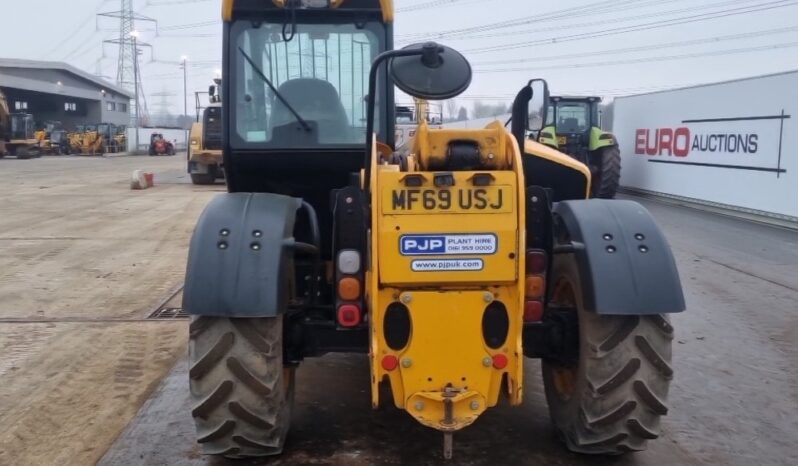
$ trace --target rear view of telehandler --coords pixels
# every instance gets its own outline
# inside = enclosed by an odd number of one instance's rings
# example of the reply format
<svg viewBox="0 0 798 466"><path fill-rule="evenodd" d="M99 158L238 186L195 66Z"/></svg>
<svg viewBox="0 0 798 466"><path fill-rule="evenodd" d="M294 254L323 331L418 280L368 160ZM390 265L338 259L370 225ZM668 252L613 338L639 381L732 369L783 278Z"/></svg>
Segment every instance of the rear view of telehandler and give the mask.
<svg viewBox="0 0 798 466"><path fill-rule="evenodd" d="M481 129L432 129L423 121L402 151L394 151L394 84L407 94L425 100L447 100L465 91L471 80L471 66L458 52L431 42L392 51L392 1L383 0L282 1L226 0L224 6L223 152L228 192L217 196L201 215L190 244L183 305L190 314L190 390L198 439L205 453L238 458L280 454L288 434L295 387L295 370L304 358L335 352L369 353L372 406L381 405L379 384L389 383L393 404L424 425L444 433L444 457L452 457L453 433L471 424L502 398L514 406L522 403L524 357L543 358L543 380L553 423L570 449L586 453L615 454L644 449L647 441L659 435L659 418L667 412L672 330L667 314L684 310L684 300L671 251L649 213L635 202L589 199L591 174L583 163L527 138L531 114L546 115L548 92L545 81L533 80L515 97L511 132L497 121ZM315 66L300 61L301 48L315 41ZM367 67L350 66L362 56Z"/></svg>

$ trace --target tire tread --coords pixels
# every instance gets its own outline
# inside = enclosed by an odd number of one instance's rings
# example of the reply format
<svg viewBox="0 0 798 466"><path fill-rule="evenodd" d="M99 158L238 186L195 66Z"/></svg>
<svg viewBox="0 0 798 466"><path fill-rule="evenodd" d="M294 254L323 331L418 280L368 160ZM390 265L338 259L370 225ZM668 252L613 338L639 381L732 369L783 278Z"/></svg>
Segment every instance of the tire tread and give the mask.
<svg viewBox="0 0 798 466"><path fill-rule="evenodd" d="M648 441L660 436L660 418L668 413L667 400L668 388L673 375L671 364L671 347L674 331L666 315L599 315L580 308L581 299L577 296L577 311L579 315L580 348L578 365L575 374L574 391L567 397L560 397L554 382L554 368L558 367L556 361L543 360L545 390L553 422L558 434L570 450L580 453L614 455L644 450ZM555 286L561 278L571 281L576 296L580 294L578 270L572 257L563 256L559 259L555 256L551 286Z"/></svg>
<svg viewBox="0 0 798 466"><path fill-rule="evenodd" d="M282 317L252 319L240 318L194 317L189 331L190 335L189 354L192 363L189 372L193 405L192 414L197 430L197 440L205 454L219 455L231 458L239 458L269 456L281 453L287 435L293 394L293 370L284 370L282 355Z"/></svg>

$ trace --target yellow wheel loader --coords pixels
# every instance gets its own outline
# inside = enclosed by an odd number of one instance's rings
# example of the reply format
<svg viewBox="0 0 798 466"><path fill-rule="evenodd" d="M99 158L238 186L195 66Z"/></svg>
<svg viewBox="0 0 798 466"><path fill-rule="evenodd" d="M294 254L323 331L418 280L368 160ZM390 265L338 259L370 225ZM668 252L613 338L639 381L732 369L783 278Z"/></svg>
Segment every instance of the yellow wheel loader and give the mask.
<svg viewBox="0 0 798 466"><path fill-rule="evenodd" d="M187 170L194 185L206 185L213 184L218 179L224 177L222 154L222 107L221 96L218 89L222 81L217 79L215 84L209 87L209 105L203 110L202 119L192 124L190 135L190 140L187 155ZM197 100L197 111L199 116L199 94L196 94Z"/></svg>
<svg viewBox="0 0 798 466"><path fill-rule="evenodd" d="M67 133L66 135L70 153L76 154L80 154L82 150L83 144L83 138L85 131L85 125L78 125L75 130Z"/></svg>
<svg viewBox="0 0 798 466"><path fill-rule="evenodd" d="M83 132L80 136L80 143L79 150L76 152L82 155L103 155L109 148L106 143L107 139L103 134L107 135L109 130L109 125L105 124L100 124L98 125L86 125Z"/></svg>
<svg viewBox="0 0 798 466"><path fill-rule="evenodd" d="M121 125L119 126L115 126L115 133L111 137L116 148L118 152L127 152L127 125Z"/></svg>
<svg viewBox="0 0 798 466"><path fill-rule="evenodd" d="M371 377L361 382L370 388L372 407L391 403L427 427L443 433L443 458L452 457L454 433L480 420L481 414L502 402L517 406L523 402L525 358L543 358L543 379L553 423L570 450L611 455L642 449L659 434L659 419L667 410L672 328L666 314L684 310L684 299L671 251L649 213L635 202L590 199L590 171L583 163L527 138L527 131L540 130L549 103L546 81L531 80L514 100L511 131L497 121L481 129L432 128L421 120L416 135L398 152L395 147L394 84L409 96L432 101L452 98L466 90L471 80L471 65L457 51L431 42L393 50L391 0L273 1L224 0L223 150L228 192L214 197L201 216L191 239L182 305L192 317L189 334L191 412L203 453L237 458L280 454L289 434L297 368L304 359L334 352L368 353ZM382 383L390 386L390 398L380 397ZM536 128L529 115L544 115Z"/></svg>

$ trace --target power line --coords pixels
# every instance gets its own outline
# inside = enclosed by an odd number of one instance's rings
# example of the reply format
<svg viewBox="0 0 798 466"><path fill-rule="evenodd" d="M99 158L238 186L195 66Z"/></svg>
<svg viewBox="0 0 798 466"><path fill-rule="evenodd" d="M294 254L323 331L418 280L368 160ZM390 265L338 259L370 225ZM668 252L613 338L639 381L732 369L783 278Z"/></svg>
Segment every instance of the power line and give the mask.
<svg viewBox="0 0 798 466"><path fill-rule="evenodd" d="M694 58L713 56L719 56L781 49L790 48L798 46L798 41L777 44L744 48L731 49L685 54L651 57L610 61L585 63L578 63L558 65L549 65L537 67L527 67L496 69L475 69L473 73L488 73L507 72L530 71L553 69L570 69L635 64L649 62L667 61Z"/></svg>
<svg viewBox="0 0 798 466"><path fill-rule="evenodd" d="M197 28L211 26L217 26L221 24L221 20L210 20L212 21L207 21L195 23L191 23L179 25L167 26L160 27L159 30L162 31L180 30Z"/></svg>
<svg viewBox="0 0 798 466"><path fill-rule="evenodd" d="M692 23L727 17L756 12L772 10L797 5L798 1L779 0L774 2L764 3L756 6L740 7L716 12L693 15L635 25L613 28L590 32L580 33L516 43L477 48L463 51L465 53L475 54L509 50L536 45L566 42L627 33L655 29L677 25Z"/></svg>
<svg viewBox="0 0 798 466"><path fill-rule="evenodd" d="M787 27L720 36L658 44L643 46L613 49L569 54L563 54L547 56L536 56L528 58L536 62L564 60L566 59L590 57L604 55L610 55L631 53L677 47L698 45L710 43L716 43L731 40L747 39L766 36L798 31L798 26ZM497 60L471 63L476 67L488 65L504 65L517 63L525 57L515 57L511 59Z"/></svg>
<svg viewBox="0 0 798 466"><path fill-rule="evenodd" d="M619 8L625 7L625 9L636 8L653 4L661 4L677 2L685 0L626 0L622 1L612 0L603 0L585 5L557 10L546 13L529 16L516 19L504 20L498 22L482 24L475 26L444 31L439 31L435 33L419 33L400 35L395 38L398 40L407 39L411 37L426 37L434 39L442 39L462 35L507 28L540 23L540 22L574 18L580 16L600 14L615 11Z"/></svg>
<svg viewBox="0 0 798 466"><path fill-rule="evenodd" d="M433 0L411 5L403 7L397 7L395 10L396 13L401 13L422 10L427 10L439 7L459 6L464 4L483 3L490 0Z"/></svg>
<svg viewBox="0 0 798 466"><path fill-rule="evenodd" d="M731 0L698 6L662 11L641 15L640 14L603 20L601 25L608 24L613 24L646 19L667 16L682 13L734 5L742 3L751 3L751 0ZM596 26L596 21L582 23L575 23L564 25L541 28L536 24L535 30L517 31L506 31L499 33L494 32L482 34L471 34L467 36L457 36L449 38L449 40L474 40L497 37L506 37L511 34L515 37L523 35L537 34L541 32L556 31L591 28ZM657 0L655 3L660 4ZM586 15L577 15L580 16L588 16ZM519 27L520 25L511 27Z"/></svg>
<svg viewBox="0 0 798 466"><path fill-rule="evenodd" d="M48 57L66 45L70 41L78 35L84 28L87 25L95 18L95 14L92 13L79 23L75 29L63 40L59 41L47 52L42 57ZM108 0L100 0L94 10L101 8Z"/></svg>

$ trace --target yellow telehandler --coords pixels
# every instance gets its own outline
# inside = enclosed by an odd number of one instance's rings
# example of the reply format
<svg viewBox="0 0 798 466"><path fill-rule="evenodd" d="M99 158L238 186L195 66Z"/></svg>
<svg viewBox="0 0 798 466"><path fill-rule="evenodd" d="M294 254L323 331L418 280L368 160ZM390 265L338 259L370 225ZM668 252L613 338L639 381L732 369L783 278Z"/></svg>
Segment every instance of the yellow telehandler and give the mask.
<svg viewBox="0 0 798 466"><path fill-rule="evenodd" d="M432 42L393 50L391 0L224 0L223 5L223 153L228 192L214 197L201 216L191 239L182 305L192 317L189 333L191 411L203 453L236 458L281 454L289 429L298 366L307 358L334 352L368 353L372 407L391 402L423 425L443 433L443 458L453 456L453 436L503 400L513 406L523 402L525 358L543 359L543 381L553 424L571 451L612 455L639 450L659 434L659 419L666 413L673 329L667 315L685 309L677 270L667 242L646 209L632 201L590 199L590 169L572 158L526 137L545 123L549 92L545 81L533 79L515 96L511 129L496 121L481 129L432 128L423 120L402 151L395 150L394 85L408 95L430 101L450 99L464 92L471 82L471 66L459 52ZM382 383L390 386L391 400L380 397Z"/></svg>

